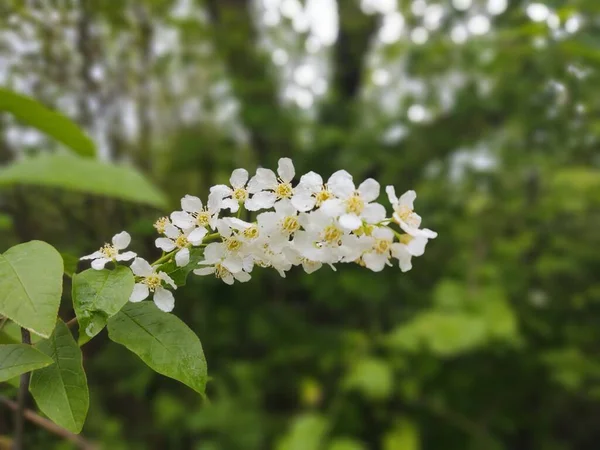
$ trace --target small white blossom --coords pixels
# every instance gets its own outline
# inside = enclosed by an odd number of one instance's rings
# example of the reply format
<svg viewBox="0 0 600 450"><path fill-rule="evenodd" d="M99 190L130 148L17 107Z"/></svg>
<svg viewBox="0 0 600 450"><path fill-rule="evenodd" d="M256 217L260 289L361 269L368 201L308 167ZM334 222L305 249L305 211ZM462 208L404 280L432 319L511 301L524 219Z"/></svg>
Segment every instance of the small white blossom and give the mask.
<svg viewBox="0 0 600 450"><path fill-rule="evenodd" d="M411 258L420 256L424 253L428 238L424 236L413 236L406 234L401 237L400 241L392 244L391 249L392 257L398 259L400 268L404 272L411 270L412 266Z"/></svg>
<svg viewBox="0 0 600 450"><path fill-rule="evenodd" d="M301 177L300 181L294 190L294 194L291 200L294 207L301 212L306 212L311 210L315 207L320 207L324 201L334 198L334 195L328 186L335 184L337 177L346 177L352 180L352 176L347 171L338 171L332 176L325 185L322 178L319 174L311 171Z"/></svg>
<svg viewBox="0 0 600 450"><path fill-rule="evenodd" d="M383 270L386 265L390 265L389 260L391 257L392 247L395 235L391 229L386 227L375 227L368 238L371 247L362 256L362 261L366 267L375 272Z"/></svg>
<svg viewBox="0 0 600 450"><path fill-rule="evenodd" d="M93 269L99 270L103 269L108 262L113 261L128 261L136 257L136 253L131 251L120 253L120 250L126 249L129 245L131 241L131 236L126 232L124 231L112 237L112 244L106 244L97 251L89 255L84 256L79 259L84 260L92 260L91 265Z"/></svg>
<svg viewBox="0 0 600 450"><path fill-rule="evenodd" d="M187 230L191 228L211 228L215 230L221 205L218 199L214 197L210 197L206 207L198 197L187 195L181 199L181 205L182 211L176 211L171 214L172 223L183 230ZM158 231L162 234L165 228L163 226L163 231Z"/></svg>
<svg viewBox="0 0 600 450"><path fill-rule="evenodd" d="M182 267L188 264L190 259L190 253L189 246L191 245L196 246L201 244L203 239L207 233L207 229L203 227L191 228L186 231L182 231L175 226L171 224L166 226L164 232L167 237L161 237L156 239L155 244L156 246L166 252L170 252L176 249L179 249L175 255L175 259L177 267Z"/></svg>
<svg viewBox="0 0 600 450"><path fill-rule="evenodd" d="M250 201L249 189L246 186L249 176L248 172L245 169L239 168L233 171L230 180L231 187L224 185L216 185L210 188L209 203L216 202L220 209L230 209L231 212L237 212L241 203L248 209L248 205Z"/></svg>
<svg viewBox="0 0 600 450"><path fill-rule="evenodd" d="M134 275L142 279L134 285L134 288L129 300L132 302L139 302L145 299L152 293L154 302L159 309L166 312L172 311L174 307L174 298L173 293L163 287L164 282L175 290L177 287L172 279L166 273L161 271L157 272L146 260L138 257L134 261L131 266Z"/></svg>
<svg viewBox="0 0 600 450"><path fill-rule="evenodd" d="M281 251L281 249L289 244L290 239L301 226L299 217L296 208L292 205L290 201L286 199L276 203L274 212L271 211L262 213L257 216L257 222L261 235L265 236L269 238L269 246L277 251Z"/></svg>
<svg viewBox="0 0 600 450"><path fill-rule="evenodd" d="M245 282L249 281L251 277L248 272L252 270L252 264L251 260L244 260L236 256L232 256L228 250L225 244L219 243L214 243L207 246L204 253L204 260L198 264L208 266L192 271L197 275L203 276L213 274L218 278L222 280L227 284L231 285L236 280L240 282Z"/></svg>
<svg viewBox="0 0 600 450"><path fill-rule="evenodd" d="M291 182L295 175L295 169L291 159L287 158L279 158L277 173L279 177L270 169L261 168L257 169L256 175L250 181L248 185L249 192L254 194L245 207L251 211L256 211L270 208L278 201L284 199L291 199L294 191Z"/></svg>
<svg viewBox="0 0 600 450"><path fill-rule="evenodd" d="M412 236L422 236L429 239L437 237L437 233L428 229L419 229L422 219L418 214L414 212L414 201L416 198L416 194L414 190L410 190L405 193L398 199L395 193L395 188L392 186L387 186L386 191L389 200L394 210L393 219L405 232Z"/></svg>
<svg viewBox="0 0 600 450"><path fill-rule="evenodd" d="M369 224L376 224L384 220L386 215L385 208L378 203L373 202L379 197L380 190L380 186L378 182L370 178L361 183L357 190L350 176L350 179L345 171L341 171L332 175L328 183L328 185L336 198L325 201L321 207L330 217L339 217L339 221L342 226L349 230L357 230L363 225L363 221Z"/></svg>

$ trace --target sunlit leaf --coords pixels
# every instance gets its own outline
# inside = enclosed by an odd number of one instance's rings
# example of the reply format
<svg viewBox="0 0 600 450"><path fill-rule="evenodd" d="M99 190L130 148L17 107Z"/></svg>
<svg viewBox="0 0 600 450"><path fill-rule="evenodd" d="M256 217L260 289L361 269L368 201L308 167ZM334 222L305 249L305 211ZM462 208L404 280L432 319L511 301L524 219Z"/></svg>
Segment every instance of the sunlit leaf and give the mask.
<svg viewBox="0 0 600 450"><path fill-rule="evenodd" d="M14 377L33 370L48 366L54 362L50 357L31 346L26 344L9 344L7 345L0 345L0 382L6 381Z"/></svg>

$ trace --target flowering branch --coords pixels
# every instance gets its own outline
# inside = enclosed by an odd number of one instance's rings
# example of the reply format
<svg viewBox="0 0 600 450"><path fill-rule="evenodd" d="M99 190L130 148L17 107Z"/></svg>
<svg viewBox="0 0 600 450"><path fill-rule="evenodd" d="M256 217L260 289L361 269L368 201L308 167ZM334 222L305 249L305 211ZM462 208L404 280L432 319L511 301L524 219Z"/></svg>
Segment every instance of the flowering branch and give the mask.
<svg viewBox="0 0 600 450"><path fill-rule="evenodd" d="M200 276L213 275L227 284L250 281L253 267L273 268L283 277L294 266L301 266L309 274L327 265L334 269L337 263L356 263L375 272L381 271L395 259L403 273L412 268L412 258L423 255L427 241L438 234L421 226L421 217L414 212L415 191L409 191L398 198L392 185L385 188L393 213L388 217L385 206L377 202L381 185L371 177L356 186L351 175L343 170L335 172L326 182L315 171L302 175L294 186L295 168L290 158L281 158L276 172L260 167L251 179L245 169L234 169L228 184L211 187L206 205L198 197L187 195L181 199L181 209L157 220L154 226L160 235L154 243L165 253L152 264L130 251L124 251L132 240L128 233L122 232L114 236L111 244L105 245L99 250L81 259L92 259L92 268L100 270L110 261L116 264L133 260L131 268L137 280L129 301L138 303L152 294L155 303L162 310L168 312L174 308L174 291L178 283L169 275L181 268ZM244 210L255 216L242 220ZM191 262L191 254L203 259Z"/></svg>

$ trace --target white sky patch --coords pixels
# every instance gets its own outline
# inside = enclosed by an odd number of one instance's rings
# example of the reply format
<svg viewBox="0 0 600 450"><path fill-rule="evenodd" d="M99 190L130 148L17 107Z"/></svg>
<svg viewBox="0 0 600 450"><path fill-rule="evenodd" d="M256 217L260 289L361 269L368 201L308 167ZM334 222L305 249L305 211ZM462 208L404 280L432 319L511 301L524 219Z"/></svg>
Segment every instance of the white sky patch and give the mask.
<svg viewBox="0 0 600 450"><path fill-rule="evenodd" d="M508 4L508 0L488 0L487 6L487 10L490 14L495 15L499 15L505 12L507 8Z"/></svg>
<svg viewBox="0 0 600 450"><path fill-rule="evenodd" d="M472 0L452 0L452 4L455 9L461 11L465 11L471 7L472 5Z"/></svg>
<svg viewBox="0 0 600 450"><path fill-rule="evenodd" d="M530 19L535 22L542 22L547 20L549 16L550 12L549 8L545 5L541 3L532 3L527 6L526 11L527 14Z"/></svg>
<svg viewBox="0 0 600 450"><path fill-rule="evenodd" d="M398 41L402 35L405 23L404 17L401 13L397 12L383 16L383 23L378 33L379 40L385 44L390 44L394 43Z"/></svg>
<svg viewBox="0 0 600 450"><path fill-rule="evenodd" d="M490 31L491 25L490 20L486 15L479 14L470 18L467 24L468 30L474 35L483 35Z"/></svg>

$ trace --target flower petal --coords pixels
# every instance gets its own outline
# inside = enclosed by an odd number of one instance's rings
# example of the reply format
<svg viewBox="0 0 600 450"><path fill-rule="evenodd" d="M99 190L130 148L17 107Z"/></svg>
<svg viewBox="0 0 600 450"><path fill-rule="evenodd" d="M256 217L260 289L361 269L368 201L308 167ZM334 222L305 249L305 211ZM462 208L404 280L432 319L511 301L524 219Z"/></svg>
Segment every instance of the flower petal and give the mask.
<svg viewBox="0 0 600 450"><path fill-rule="evenodd" d="M395 193L395 187L393 186L386 186L386 191L388 198L389 202L393 205L399 204L398 203L398 199Z"/></svg>
<svg viewBox="0 0 600 450"><path fill-rule="evenodd" d="M412 265L411 261L412 255L407 251L406 245L398 243L394 243L392 246L392 256L398 259L400 268L402 272L406 272L412 269Z"/></svg>
<svg viewBox="0 0 600 450"><path fill-rule="evenodd" d="M272 192L263 191L255 194L250 199L246 200L245 205L246 209L250 211L257 211L261 209L267 209L272 207L277 199L276 195Z"/></svg>
<svg viewBox="0 0 600 450"><path fill-rule="evenodd" d="M244 187L249 177L248 171L242 168L238 168L233 171L230 179L230 183L233 188L239 188Z"/></svg>
<svg viewBox="0 0 600 450"><path fill-rule="evenodd" d="M309 211L315 207L316 201L316 197L312 196L310 191L306 190L307 191L299 191L292 197L291 202L292 204L298 211L303 212Z"/></svg>
<svg viewBox="0 0 600 450"><path fill-rule="evenodd" d="M188 247L182 249L176 253L175 258L176 266L179 267L183 267L189 264L190 258L190 252Z"/></svg>
<svg viewBox="0 0 600 450"><path fill-rule="evenodd" d="M345 209L343 202L339 199L330 199L323 202L320 208L320 211L329 217L336 217L344 213Z"/></svg>
<svg viewBox="0 0 600 450"><path fill-rule="evenodd" d="M369 178L364 181L359 185L358 190L363 200L367 202L371 202L375 200L379 197L380 193L380 185L375 179Z"/></svg>
<svg viewBox="0 0 600 450"><path fill-rule="evenodd" d="M174 302L175 302L173 294L169 291L161 287L157 287L154 293L153 300L157 307L161 310L165 312L171 312L174 308Z"/></svg>
<svg viewBox="0 0 600 450"><path fill-rule="evenodd" d="M220 205L220 209L228 209L233 213L237 212L239 209L239 202L233 198L223 199Z"/></svg>
<svg viewBox="0 0 600 450"><path fill-rule="evenodd" d="M198 245L203 242L202 241L208 232L206 228L202 227L199 227L195 229L187 236L188 241L193 245Z"/></svg>
<svg viewBox="0 0 600 450"><path fill-rule="evenodd" d="M353 214L344 214L339 218L339 222L342 227L348 230L356 230L362 226L362 221L357 215Z"/></svg>
<svg viewBox="0 0 600 450"><path fill-rule="evenodd" d="M417 257L423 255L428 239L422 236L419 236L412 239L406 244L407 250L411 255Z"/></svg>
<svg viewBox="0 0 600 450"><path fill-rule="evenodd" d="M298 190L306 190L310 193L315 193L321 190L323 184L323 180L321 176L315 172L312 171L305 174L301 177L297 187Z"/></svg>
<svg viewBox="0 0 600 450"><path fill-rule="evenodd" d="M147 277L154 273L152 266L145 260L142 258L138 257L134 259L134 260L131 266L131 269L136 276Z"/></svg>
<svg viewBox="0 0 600 450"><path fill-rule="evenodd" d="M177 289L177 286L172 278L164 272L160 271L158 274L161 280L165 281L168 284L174 289Z"/></svg>
<svg viewBox="0 0 600 450"><path fill-rule="evenodd" d="M203 210L203 203L198 197L189 195L185 195L181 200L181 207L184 211L189 212L197 212Z"/></svg>
<svg viewBox="0 0 600 450"><path fill-rule="evenodd" d="M388 260L388 254L382 254L371 252L363 255L362 259L366 266L366 267L375 272L379 272L383 270Z"/></svg>
<svg viewBox="0 0 600 450"><path fill-rule="evenodd" d="M131 241L131 236L125 231L122 232L117 234L112 238L112 242L114 246L117 250L121 250L127 248Z"/></svg>
<svg viewBox="0 0 600 450"><path fill-rule="evenodd" d="M278 162L278 167L277 171L279 175L284 182L291 182L295 175L295 169L292 160L289 158L280 158Z"/></svg>
<svg viewBox="0 0 600 450"><path fill-rule="evenodd" d="M328 186L331 192L336 196L340 198L344 199L348 197L353 194L355 190L355 186L350 175L345 171L341 170L336 172L329 178L328 182Z"/></svg>
<svg viewBox="0 0 600 450"><path fill-rule="evenodd" d="M156 247L161 249L167 252L169 252L175 249L176 247L175 243L171 239L167 238L161 238L163 237L155 239L155 243Z"/></svg>
<svg viewBox="0 0 600 450"><path fill-rule="evenodd" d="M147 285L143 283L136 283L134 286L133 291L129 299L130 302L139 302L145 299L149 296L149 290Z"/></svg>
<svg viewBox="0 0 600 450"><path fill-rule="evenodd" d="M402 195L399 200L399 205L409 207L412 211L414 208L414 201L416 198L416 192L413 190L409 190Z"/></svg>
<svg viewBox="0 0 600 450"><path fill-rule="evenodd" d="M181 233L179 229L175 226L172 224L168 224L165 226L165 230L164 234L169 238L173 239L177 239Z"/></svg>
<svg viewBox="0 0 600 450"><path fill-rule="evenodd" d="M100 270L104 269L105 265L111 260L107 258L99 258L94 260L93 260L91 264L91 267L96 270Z"/></svg>
<svg viewBox="0 0 600 450"><path fill-rule="evenodd" d="M194 274L202 276L214 274L215 270L215 268L213 267L206 267L202 268L193 270L193 272Z"/></svg>
<svg viewBox="0 0 600 450"><path fill-rule="evenodd" d="M132 251L128 251L117 255L116 258L117 261L128 261L136 257L137 255L136 253Z"/></svg>
<svg viewBox="0 0 600 450"><path fill-rule="evenodd" d="M368 203L365 207L362 213L362 217L366 220L367 223L371 224L375 224L380 222L384 220L386 216L386 211L382 204L376 203Z"/></svg>
<svg viewBox="0 0 600 450"><path fill-rule="evenodd" d="M248 282L251 278L251 275L243 271L233 274L233 275L236 280L242 283Z"/></svg>
<svg viewBox="0 0 600 450"><path fill-rule="evenodd" d="M278 186L277 178L275 174L272 170L263 168L258 168L256 174L249 182L248 187L248 191L251 193L256 193L262 190L267 189L274 189Z"/></svg>
<svg viewBox="0 0 600 450"><path fill-rule="evenodd" d="M103 253L99 251L96 251L91 254L81 257L80 260L86 260L99 258L103 257Z"/></svg>
<svg viewBox="0 0 600 450"><path fill-rule="evenodd" d="M176 211L170 214L171 220L175 226L180 228L185 229L189 228L194 225L195 221L191 215L186 212L182 211Z"/></svg>

